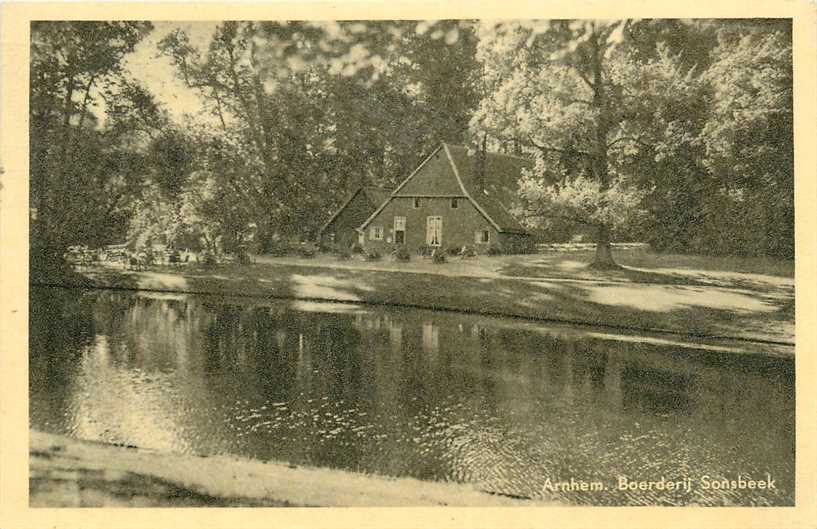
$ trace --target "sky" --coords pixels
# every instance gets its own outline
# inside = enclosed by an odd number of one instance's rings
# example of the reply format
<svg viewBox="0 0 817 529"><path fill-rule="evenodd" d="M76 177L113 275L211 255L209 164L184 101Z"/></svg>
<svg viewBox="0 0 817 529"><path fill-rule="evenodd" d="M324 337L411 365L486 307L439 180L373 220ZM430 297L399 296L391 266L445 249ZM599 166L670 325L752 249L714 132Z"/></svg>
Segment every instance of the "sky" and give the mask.
<svg viewBox="0 0 817 529"><path fill-rule="evenodd" d="M174 121L180 122L185 113L195 114L202 108L202 102L195 91L186 87L183 82L176 77L176 71L169 58L160 56L157 45L167 34L176 29L183 29L189 36L192 45L205 51L219 22L169 22L153 21L154 30L136 46L135 50L125 58L125 70L135 79L141 81L144 85L168 111Z"/></svg>

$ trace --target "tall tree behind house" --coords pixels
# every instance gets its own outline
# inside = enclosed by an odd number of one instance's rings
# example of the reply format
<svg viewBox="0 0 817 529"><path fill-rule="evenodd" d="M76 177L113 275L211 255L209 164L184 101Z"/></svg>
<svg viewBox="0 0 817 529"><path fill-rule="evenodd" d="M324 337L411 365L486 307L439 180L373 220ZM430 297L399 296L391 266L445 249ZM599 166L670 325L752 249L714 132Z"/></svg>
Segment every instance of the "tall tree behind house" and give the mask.
<svg viewBox="0 0 817 529"><path fill-rule="evenodd" d="M462 138L467 132L468 115L478 100L472 85L476 36L456 21L448 23L445 36L456 32L456 38L432 38L417 31L420 23L404 21L330 23L223 23L206 53L200 55L183 32L175 32L163 40L159 48L175 62L179 76L205 98L225 129L236 129L255 162L245 174L260 193L253 194L255 223L259 226L263 252L277 236L308 235L317 229L323 219L315 218L314 210L333 210L356 187L364 184L395 185L419 162L419 155L442 138Z"/></svg>
<svg viewBox="0 0 817 529"><path fill-rule="evenodd" d="M696 21L646 20L642 21L538 21L505 23L483 27L478 53L489 89L472 121L473 133L489 132L493 142L521 141L538 163L521 187L529 225L552 232L574 224L595 230L597 243L596 266L613 266L608 243L611 235L626 233L647 239L659 250L791 257L793 253L793 212L791 108L791 42L788 21Z"/></svg>
<svg viewBox="0 0 817 529"><path fill-rule="evenodd" d="M625 220L624 212L635 208L640 199L619 171L617 161L613 156L615 144L622 142L632 143L629 118L625 110L634 95L624 87L635 80L625 45L626 21L534 21L530 22L499 24L484 28L480 45L480 56L494 91L484 99L472 122L475 129L485 131L503 141L524 141L535 156L538 171L522 187L522 194L536 209L528 218L532 223L537 218L559 217L590 227L595 231L597 245L594 266L600 268L615 267L611 251L611 231ZM545 173L560 172L564 185L552 188L546 184Z"/></svg>

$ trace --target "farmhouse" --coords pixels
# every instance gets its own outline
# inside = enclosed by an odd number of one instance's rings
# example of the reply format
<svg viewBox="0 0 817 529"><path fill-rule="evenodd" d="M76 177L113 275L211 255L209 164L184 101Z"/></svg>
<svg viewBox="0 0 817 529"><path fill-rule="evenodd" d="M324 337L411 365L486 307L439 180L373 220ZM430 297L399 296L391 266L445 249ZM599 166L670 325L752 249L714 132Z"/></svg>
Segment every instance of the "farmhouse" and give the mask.
<svg viewBox="0 0 817 529"><path fill-rule="evenodd" d="M357 189L320 229L319 238L322 243L327 244L336 243L343 247L348 248L358 240L358 234L356 230L378 207L386 201L392 191L372 186L364 186Z"/></svg>
<svg viewBox="0 0 817 529"><path fill-rule="evenodd" d="M358 228L358 241L366 248L385 253L397 245L403 245L412 252L424 245L434 248L455 248L472 245L479 253L484 253L498 242L507 253L525 252L532 244L531 237L508 209L515 199L517 186L522 169L529 166L529 162L517 157L493 153L469 155L465 147L443 143L428 156L413 173L394 190L391 194Z"/></svg>

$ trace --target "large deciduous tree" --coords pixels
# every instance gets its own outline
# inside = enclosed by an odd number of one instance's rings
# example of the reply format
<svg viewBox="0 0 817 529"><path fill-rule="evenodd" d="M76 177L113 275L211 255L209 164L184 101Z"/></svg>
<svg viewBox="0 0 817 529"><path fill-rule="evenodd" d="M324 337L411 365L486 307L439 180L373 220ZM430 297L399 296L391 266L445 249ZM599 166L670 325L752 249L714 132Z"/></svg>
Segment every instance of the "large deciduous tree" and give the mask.
<svg viewBox="0 0 817 529"><path fill-rule="evenodd" d="M713 103L701 134L701 142L706 152L705 165L718 187L707 207L707 214L716 222L709 243L730 254L770 255L790 258L794 256L793 88L792 55L790 25L759 25L753 26L723 27L718 32L718 43L712 53L713 63L703 76L713 95Z"/></svg>
<svg viewBox="0 0 817 529"><path fill-rule="evenodd" d="M324 84L316 73L306 66L280 58L279 69L271 69L259 25L254 23L225 22L218 26L208 49L203 53L191 46L187 34L176 30L161 41L160 50L172 59L181 78L201 95L207 110L216 117L219 129L210 129L211 146L226 141L233 146L233 154L221 148L207 149L204 154L212 157L205 162L212 168L211 175L240 197L244 198L253 222L260 228L261 250L269 250L275 238L295 236L315 225L314 209L320 208L319 190L326 188L332 166L327 160L328 134L332 127L325 104L328 95Z"/></svg>
<svg viewBox="0 0 817 529"><path fill-rule="evenodd" d="M202 53L192 46L187 35L179 30L164 39L159 48L174 61L181 79L198 90L222 131L238 142L244 154L242 176L235 182L249 197L263 252L280 236L310 236L326 217L315 213L316 209L327 213L338 206L356 186L367 184L394 185L408 174L438 141L462 141L466 134L469 115L478 99L474 89L477 66L474 56L476 37L468 23L451 22L425 23L401 21L367 22L296 22L228 23L220 24L207 51Z"/></svg>
<svg viewBox="0 0 817 529"><path fill-rule="evenodd" d="M122 207L142 173L142 156L134 146L134 130L141 130L141 124L151 129L160 116L150 94L123 77L122 60L150 30L151 24L136 22L34 22L31 29L30 97L30 202L34 212L31 236L31 263L33 272L58 266L67 247L72 244L101 245L127 224ZM99 122L104 107L107 121Z"/></svg>
<svg viewBox="0 0 817 529"><path fill-rule="evenodd" d="M614 267L609 244L611 230L641 228L642 235L658 250L716 254L793 256L792 80L790 27L786 22L645 20L641 21L590 21L516 22L485 26L477 53L485 71L486 94L471 123L474 134L488 134L502 148L532 152L537 164L521 184L522 211L533 225L550 225L563 221L592 227L597 235L596 267Z"/></svg>
<svg viewBox="0 0 817 529"><path fill-rule="evenodd" d="M528 222L533 224L560 220L586 225L596 232L595 268L616 267L611 251L611 231L626 221L641 199L629 184L618 154L637 147L640 140L634 127L633 102L640 96L634 86L637 82L637 70L632 67L625 40L627 21L534 21L499 24L484 28L478 54L483 64L489 92L471 123L476 133L486 133L500 142L522 148L534 154L536 166L521 187Z"/></svg>

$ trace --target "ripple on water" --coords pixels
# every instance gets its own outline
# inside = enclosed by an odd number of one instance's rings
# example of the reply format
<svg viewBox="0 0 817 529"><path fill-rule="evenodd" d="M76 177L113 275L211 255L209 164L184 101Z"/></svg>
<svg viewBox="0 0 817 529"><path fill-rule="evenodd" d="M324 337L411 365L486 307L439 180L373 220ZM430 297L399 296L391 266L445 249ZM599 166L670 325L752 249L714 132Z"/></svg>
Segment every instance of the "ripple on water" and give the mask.
<svg viewBox="0 0 817 529"><path fill-rule="evenodd" d="M484 490L516 496L562 500L573 504L784 505L793 503L794 449L793 374L779 362L768 365L722 363L712 355L697 358L666 345L590 339L575 329L564 335L547 327L529 331L500 320L412 311L369 311L355 314L293 311L287 304L258 307L211 299L157 300L114 294L87 305L72 305L60 313L76 315L75 327L87 322L90 330L79 337L53 337L43 352L31 351L30 419L32 426L79 437L189 453L228 454L431 480L469 482ZM618 475L641 479L712 476L735 477L738 473L762 477L772 473L781 488L764 494L741 491L602 491L591 493L546 490L545 482L575 479L600 480L612 488Z"/></svg>

